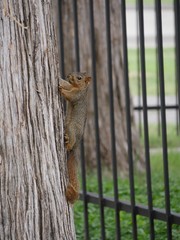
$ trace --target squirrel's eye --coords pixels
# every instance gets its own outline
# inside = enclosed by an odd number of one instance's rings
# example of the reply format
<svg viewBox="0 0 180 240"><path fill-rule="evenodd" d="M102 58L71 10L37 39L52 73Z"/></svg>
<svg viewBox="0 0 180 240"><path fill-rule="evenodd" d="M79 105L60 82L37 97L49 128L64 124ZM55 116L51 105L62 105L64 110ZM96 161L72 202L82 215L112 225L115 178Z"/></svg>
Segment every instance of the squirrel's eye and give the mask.
<svg viewBox="0 0 180 240"><path fill-rule="evenodd" d="M83 78L79 76L78 78L77 76L78 80L81 80Z"/></svg>

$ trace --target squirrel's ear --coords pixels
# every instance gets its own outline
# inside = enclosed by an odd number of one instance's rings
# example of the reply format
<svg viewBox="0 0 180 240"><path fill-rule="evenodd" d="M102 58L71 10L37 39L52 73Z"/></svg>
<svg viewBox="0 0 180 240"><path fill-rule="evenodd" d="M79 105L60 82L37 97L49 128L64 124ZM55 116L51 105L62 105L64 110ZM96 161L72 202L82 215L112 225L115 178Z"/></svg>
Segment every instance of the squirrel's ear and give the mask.
<svg viewBox="0 0 180 240"><path fill-rule="evenodd" d="M86 72L82 72L83 75L86 75L88 73Z"/></svg>
<svg viewBox="0 0 180 240"><path fill-rule="evenodd" d="M85 81L88 85L91 80L91 77L89 76L87 76L85 80Z"/></svg>

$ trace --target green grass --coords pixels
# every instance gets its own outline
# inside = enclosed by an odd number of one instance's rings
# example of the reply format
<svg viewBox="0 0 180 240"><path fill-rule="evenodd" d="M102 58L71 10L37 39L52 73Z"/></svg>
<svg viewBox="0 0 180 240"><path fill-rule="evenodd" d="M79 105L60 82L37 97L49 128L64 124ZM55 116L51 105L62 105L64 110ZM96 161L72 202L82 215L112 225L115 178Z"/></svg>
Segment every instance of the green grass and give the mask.
<svg viewBox="0 0 180 240"><path fill-rule="evenodd" d="M145 52L146 58L146 75L147 91L147 95L157 96L157 73L156 54L156 50L152 48L148 48ZM164 67L165 89L165 94L168 95L175 95L175 58L174 49L172 48L165 48L164 51ZM129 65L129 73L130 85L131 93L134 97L135 96L139 95L138 88L139 88L138 83L138 77L137 50L135 49L129 49L128 51Z"/></svg>
<svg viewBox="0 0 180 240"><path fill-rule="evenodd" d="M162 146L162 138L161 129L159 129L157 125L154 124L150 124L149 127L149 142L150 148L161 148ZM167 127L167 140L168 148L176 148L180 147L180 136L178 135L177 134L177 130L175 125L168 124ZM142 146L144 142L144 133L141 139Z"/></svg>
<svg viewBox="0 0 180 240"><path fill-rule="evenodd" d="M165 207L164 185L163 162L162 151L157 151L150 155L152 186L153 207L164 209ZM170 192L171 198L171 210L180 213L180 176L179 172L180 166L180 152L172 150L174 151L168 151L169 169ZM100 213L98 205L88 204L88 215L90 240L100 240ZM148 202L147 195L146 174L135 171L134 181L135 179L135 195L136 203L147 206ZM115 240L115 219L114 210L106 207L104 211L106 240ZM79 200L74 207L74 211L75 223L77 235L77 239L80 240L84 239L84 234L83 203ZM132 240L132 223L131 214L125 212L121 212L120 215L122 240ZM148 218L137 215L138 240L144 240L149 239L149 223ZM130 196L129 177L121 178L119 176L118 181L119 199L126 201L130 201ZM103 192L105 197L113 197L113 179L110 171L103 169ZM87 173L87 191L98 193L98 185L97 174L94 170ZM166 232L166 223L158 220L154 221L155 226L156 240L163 240L167 239ZM168 142L170 147L179 147L178 141L180 137L176 137L175 126L168 126ZM157 135L157 130L155 126L150 126L150 143L151 147L157 148L161 147L161 141ZM176 225L173 225L173 239L176 240L180 239L180 226Z"/></svg>

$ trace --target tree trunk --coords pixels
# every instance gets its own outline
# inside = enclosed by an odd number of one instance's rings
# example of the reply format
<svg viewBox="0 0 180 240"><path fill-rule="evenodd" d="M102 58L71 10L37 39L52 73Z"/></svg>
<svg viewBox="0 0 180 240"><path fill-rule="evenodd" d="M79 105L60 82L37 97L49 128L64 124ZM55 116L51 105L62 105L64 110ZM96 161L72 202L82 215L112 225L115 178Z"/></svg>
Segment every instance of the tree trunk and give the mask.
<svg viewBox="0 0 180 240"><path fill-rule="evenodd" d="M124 69L122 55L122 36L120 2L117 0L110 1L111 31L112 64L114 103L115 125L117 160L122 173L126 173L128 169L128 150L127 141L126 118L125 93L123 73ZM95 37L94 45L96 52L96 65L97 87L98 105L100 140L100 147L102 162L107 166L111 166L111 145L109 99L109 88L108 79L106 30L105 11L105 1L98 0L93 2L94 4L94 15ZM78 31L80 54L80 65L81 71L92 71L91 54L90 30L89 1L85 0L80 0L78 3L78 21L79 33ZM63 1L64 44L65 52L65 73L72 72L75 68L75 54L74 37L74 23L72 1ZM91 90L88 111L87 125L85 135L85 152L87 161L90 166L96 166L96 149L94 116L93 97L93 91ZM144 165L144 160L140 145L140 141L135 123L132 101L131 103L131 120L132 134L133 152L135 161L134 162L138 169L143 169Z"/></svg>
<svg viewBox="0 0 180 240"><path fill-rule="evenodd" d="M57 51L58 46L55 36L55 26L53 21L52 0L41 1L39 0L28 0L24 1L18 0L2 0L0 3L0 86L1 90L0 97L0 239L4 240L9 239L19 240L26 239L45 239L49 240L62 239L76 239L75 234L72 211L69 207L65 198L66 174L66 162L64 146L63 118L61 101L58 92L59 65L57 59L58 56Z"/></svg>

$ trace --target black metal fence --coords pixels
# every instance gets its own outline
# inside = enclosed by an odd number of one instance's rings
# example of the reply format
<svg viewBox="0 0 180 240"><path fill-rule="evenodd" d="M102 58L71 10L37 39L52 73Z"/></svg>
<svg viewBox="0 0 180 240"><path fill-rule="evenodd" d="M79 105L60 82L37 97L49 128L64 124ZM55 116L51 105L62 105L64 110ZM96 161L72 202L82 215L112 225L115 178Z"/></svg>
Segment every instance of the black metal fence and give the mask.
<svg viewBox="0 0 180 240"><path fill-rule="evenodd" d="M147 100L148 98L147 94L145 40L144 30L148 27L144 23L144 8L142 0L137 0L135 5L137 21L137 53L138 71L137 86L139 86L138 103L134 108L134 112L138 112L138 116L137 120L140 126L139 130L144 136L144 144L146 171L147 197L148 206L138 204L135 199L135 190L132 145L131 135L130 96L130 87L128 63L128 44L126 14L127 8L125 0L119 0L119 7L121 8L123 40L124 79L126 100L126 110L128 149L129 175L130 193L130 201L123 201L119 198L117 178L118 180L116 157L114 119L113 90L112 83L111 38L111 29L110 1L105 0L105 5L106 25L107 55L108 62L107 62L109 85L111 129L112 158L113 174L113 185L114 197L109 199L103 195L103 190L102 173L100 157L99 140L98 106L97 101L96 68L94 39L95 39L93 0L89 0L87 5L90 15L89 24L90 24L92 72L94 100L94 110L96 137L96 149L98 182L98 193L87 192L86 183L86 170L84 158L83 143L82 146L82 159L81 163L82 177L82 188L81 199L84 205L84 225L85 239L90 239L89 233L88 212L89 203L95 204L99 206L101 233L101 239L106 239L105 219L104 208L110 208L114 209L115 217L115 226L116 232L112 239L121 239L121 229L120 212L124 211L131 214L132 224L132 239L138 239L138 232L137 215L143 216L149 219L149 239L157 239L155 230L154 221L158 220L166 222L166 229L167 239L173 239L172 228L173 224L180 225L180 214L171 211L170 194L169 169L167 129L167 110L175 112L175 116L176 134L179 135L180 103L180 0L175 0L170 4L173 10L174 22L173 26L175 34L174 38L175 60L175 90L174 95L175 99L175 103L171 104L166 104L165 87L165 81L163 41L162 20L162 10L161 1L154 1L153 7L155 15L156 38L156 43L155 47L156 51L157 79L157 104L149 105ZM165 209L154 208L153 203L150 156L149 129L148 114L154 110L157 117L158 130L157 134L161 132L162 140L163 171L164 177L164 193ZM76 62L76 70L80 71L79 52L78 25L78 14L77 1L73 0L72 5L74 13L74 27ZM62 1L59 1L60 15L60 39L61 61L61 67L62 75L64 75L64 57L63 38L62 9L61 7Z"/></svg>

